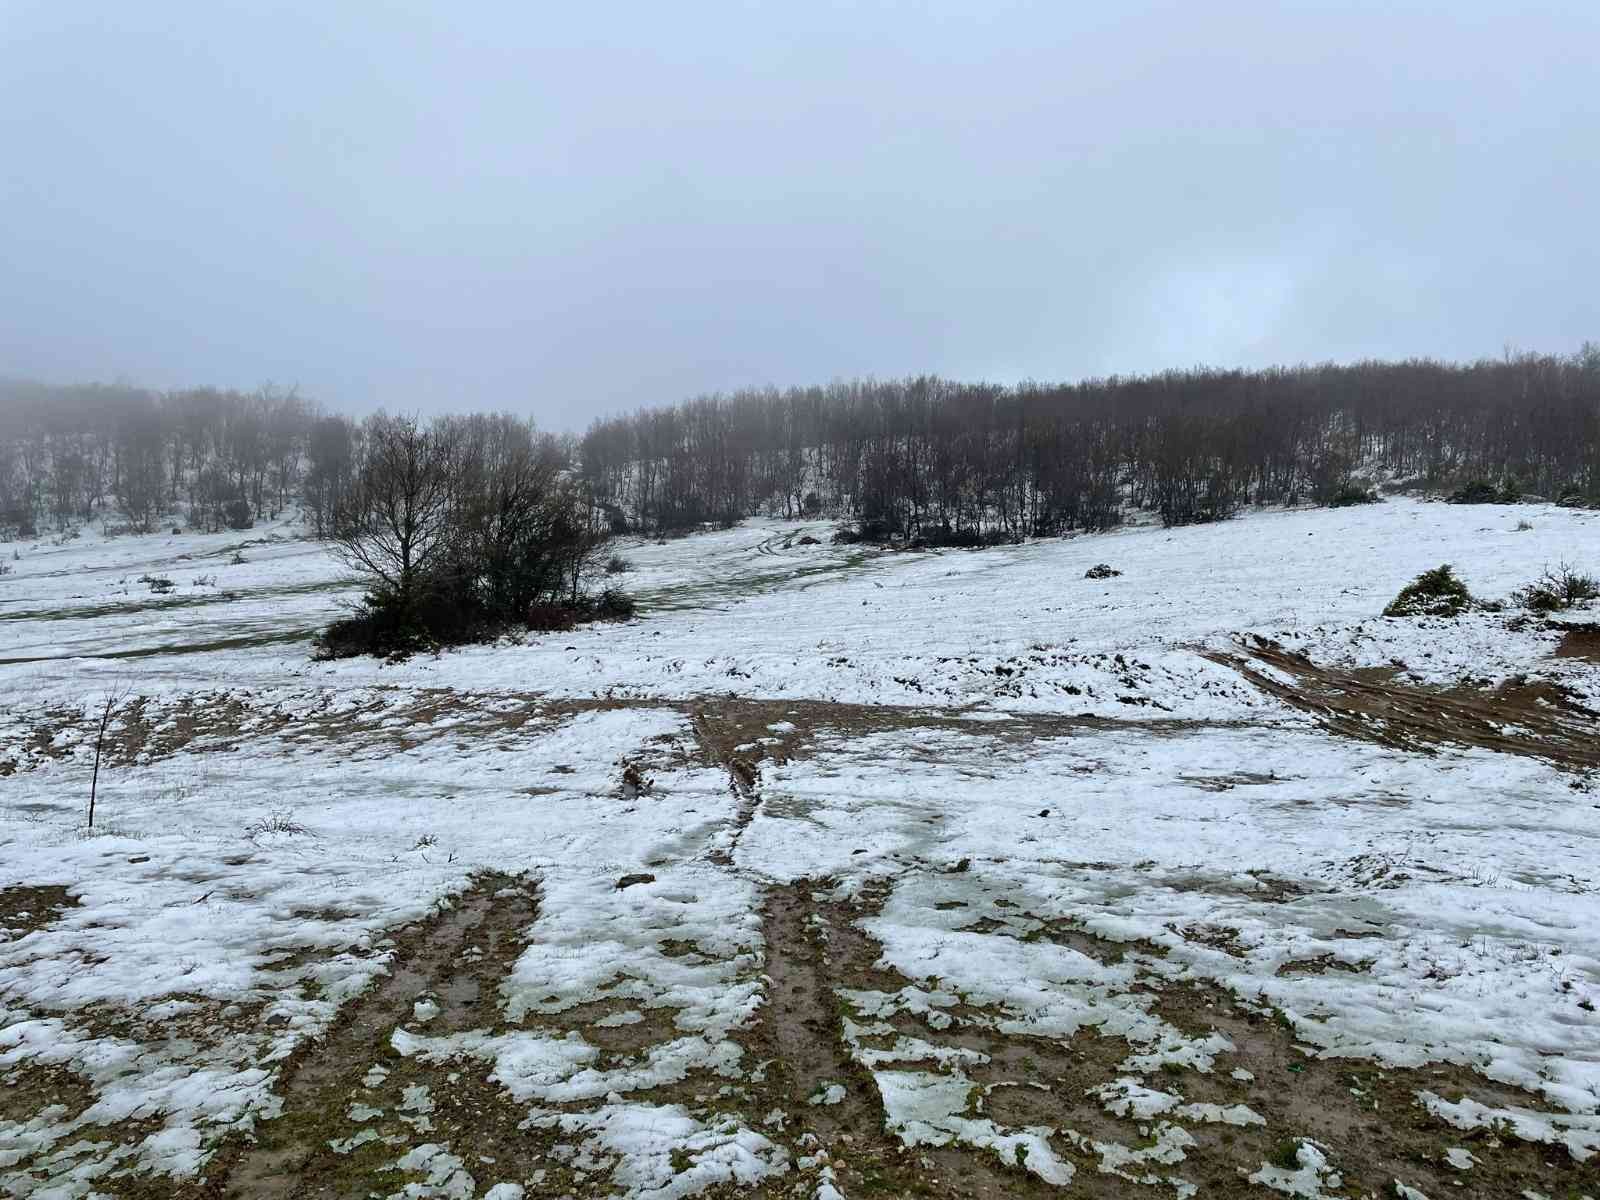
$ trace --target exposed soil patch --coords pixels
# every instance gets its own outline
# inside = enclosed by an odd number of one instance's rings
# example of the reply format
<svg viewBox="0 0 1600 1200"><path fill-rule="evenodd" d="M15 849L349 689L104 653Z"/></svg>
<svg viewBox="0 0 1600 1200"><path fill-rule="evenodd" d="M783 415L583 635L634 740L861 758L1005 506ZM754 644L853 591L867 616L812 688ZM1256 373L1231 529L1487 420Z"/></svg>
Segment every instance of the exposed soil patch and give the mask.
<svg viewBox="0 0 1600 1200"><path fill-rule="evenodd" d="M848 1010L836 989L897 990L911 981L877 966L881 948L856 923L882 903L882 892L870 893L854 904L819 898L823 883L802 881L769 889L762 914L767 953L768 996L756 1025L739 1036L753 1060L767 1062L765 1082L757 1086L757 1108L779 1108L789 1115L783 1138L799 1155L818 1156L834 1170L837 1188L847 1196L1009 1197L1059 1195L1057 1190L994 1157L948 1147L905 1147L899 1137L887 1131L885 1114L874 1076L851 1057L841 1021ZM754 1195L794 1195L793 1181L782 1178Z"/></svg>
<svg viewBox="0 0 1600 1200"><path fill-rule="evenodd" d="M428 1028L431 1033L495 1027L498 1022L497 988L537 911L536 898L529 885L499 873L484 876L435 917L397 932L389 974L371 991L347 1005L326 1035L301 1047L280 1067L278 1089L284 1100L283 1116L259 1126L256 1140L227 1146L210 1172L206 1195L269 1200L273 1197L348 1196L395 1190L401 1177L388 1169L400 1152L377 1135L340 1154L331 1143L360 1136L374 1118L357 1119L366 1107L396 1114L406 1102L405 1077L416 1069L389 1046L395 1029L415 1020L419 1001L435 1010ZM479 1146L494 1144L497 1131L510 1139L522 1114L503 1102L496 1089L464 1071L428 1109L411 1092L413 1117L430 1116L443 1103ZM522 1138L524 1159L536 1149L537 1139ZM398 1104L384 1093L399 1090Z"/></svg>
<svg viewBox="0 0 1600 1200"><path fill-rule="evenodd" d="M760 801L759 785L760 777L759 756L748 756L746 746L739 739L740 725L735 721L725 721L719 713L710 716L705 709L697 708L691 714L691 722L702 756L707 760L721 765L728 773L730 789L736 802L730 836L706 855L710 860L731 867L739 839L754 817Z"/></svg>
<svg viewBox="0 0 1600 1200"><path fill-rule="evenodd" d="M1402 685L1370 673L1322 667L1274 642L1257 638L1247 649L1247 656L1206 651L1207 658L1235 669L1262 690L1315 717L1332 732L1401 749L1429 751L1440 745L1471 746L1544 759L1572 769L1600 768L1600 717L1550 684L1509 684L1493 691L1444 690ZM1291 675L1297 682L1292 686L1253 668L1252 661Z"/></svg>
<svg viewBox="0 0 1600 1200"><path fill-rule="evenodd" d="M0 889L0 941L16 939L52 924L67 909L78 905L80 901L69 895L67 887L59 885L19 885Z"/></svg>
<svg viewBox="0 0 1600 1200"><path fill-rule="evenodd" d="M1012 1129L1052 1127L1051 1150L1078 1170L1069 1187L1056 1189L988 1152L962 1147L901 1149L897 1136L883 1133L885 1117L873 1075L851 1059L840 1024L840 989L894 993L911 982L879 966L880 948L857 924L872 909L822 899L812 883L771 889L764 912L771 990L761 1020L743 1039L757 1058L778 1060L755 1101L789 1113L788 1134L829 1155L845 1195L1021 1196L1062 1194L1117 1197L1164 1194L1108 1172L1119 1151L1145 1149L1162 1122L1178 1125L1195 1143L1160 1172L1198 1185L1201 1196L1241 1197L1265 1194L1246 1177L1309 1137L1321 1143L1344 1180L1343 1195L1390 1195L1395 1178L1428 1194L1520 1197L1527 1190L1564 1196L1588 1177L1563 1147L1524 1143L1504 1133L1459 1131L1425 1109L1417 1094L1427 1091L1454 1102L1466 1096L1490 1106L1546 1110L1540 1097L1486 1079L1467 1068L1442 1063L1413 1070L1380 1069L1371 1062L1316 1059L1301 1049L1287 1020L1206 983L1170 982L1145 973L1117 947L1059 922L1047 922L1038 935L1111 964L1132 961L1137 971L1130 991L1153 995L1150 1012L1193 1037L1219 1032L1233 1042L1207 1073L1171 1064L1141 1075L1144 1086L1172 1095L1175 1109L1152 1120L1114 1112L1095 1093L1128 1073L1123 1063L1139 1047L1090 1027L1065 1040L998 1033L987 1025L993 1014L959 1005L933 1020L901 1010L889 1020L896 1033L868 1038L866 1045L887 1047L901 1034L940 1048L976 1051L984 1057L961 1067L974 1088L967 1115ZM822 1095L831 1084L845 1085L835 1105L797 1107L797 1096ZM1463 1147L1478 1160L1465 1176L1443 1158L1448 1148ZM1242 1113L1246 1108L1263 1122L1234 1123L1201 1113ZM893 1066L936 1073L947 1069L931 1058ZM1334 965L1310 960L1293 968L1320 971ZM1125 948L1142 954L1159 949L1136 943Z"/></svg>
<svg viewBox="0 0 1600 1200"><path fill-rule="evenodd" d="M1555 653L1557 657L1582 659L1591 662L1600 662L1600 624L1587 624L1583 625L1569 625Z"/></svg>
<svg viewBox="0 0 1600 1200"><path fill-rule="evenodd" d="M261 701L248 691L189 695L161 704L139 695L119 707L102 745L107 766L159 760L183 752L233 752L251 742L276 741L285 749L364 746L404 751L436 742L471 751L489 740L512 740L532 729L555 726L579 714L630 709L677 710L691 720L702 759L728 769L734 785L753 799L763 763L807 758L824 741L906 730L950 732L1019 746L1083 733L1123 730L1143 736L1160 736L1231 725L1172 719L1134 721L1081 715L1009 714L994 720L974 721L949 711L825 701L728 699L681 701L623 698L553 700L529 693L465 692L440 688L375 688L356 706L335 691L298 699L290 705ZM27 770L44 759L64 759L92 746L98 716L75 710L40 711L15 754L0 760L0 776ZM1201 786L1220 788L1264 780L1242 776L1196 782Z"/></svg>
<svg viewBox="0 0 1600 1200"><path fill-rule="evenodd" d="M1287 1144L1309 1136L1326 1148L1330 1162L1343 1176L1348 1194L1390 1195L1396 1178L1430 1196L1521 1197L1527 1189L1558 1197L1583 1186L1593 1168L1576 1163L1563 1147L1535 1145L1486 1131L1459 1131L1425 1110L1416 1095L1425 1090L1453 1101L1467 1095L1485 1104L1543 1110L1541 1098L1489 1080L1464 1067L1441 1063L1417 1069L1380 1068L1369 1061L1315 1058L1299 1049L1288 1023L1273 1013L1251 1009L1220 989L1197 983L1163 984L1152 1011L1187 1033L1221 1032L1236 1048L1219 1056L1213 1073L1161 1074L1153 1084L1195 1103L1245 1104L1266 1120L1266 1125L1235 1126L1184 1123L1199 1143L1179 1172L1198 1184L1203 1197L1261 1195L1238 1172L1255 1170ZM1446 1164L1442 1155L1450 1147L1466 1147L1478 1161L1465 1175ZM1254 1078L1234 1079L1231 1072L1242 1069Z"/></svg>

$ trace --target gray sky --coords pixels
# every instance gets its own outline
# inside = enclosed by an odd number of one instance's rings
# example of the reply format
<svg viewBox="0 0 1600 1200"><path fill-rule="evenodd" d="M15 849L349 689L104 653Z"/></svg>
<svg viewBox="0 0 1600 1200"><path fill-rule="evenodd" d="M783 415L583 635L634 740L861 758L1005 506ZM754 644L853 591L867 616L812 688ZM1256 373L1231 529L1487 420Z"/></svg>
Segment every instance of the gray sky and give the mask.
<svg viewBox="0 0 1600 1200"><path fill-rule="evenodd" d="M554 427L582 427L592 415L743 385L920 372L1003 380L1368 356L1476 357L1513 347L1565 351L1600 333L1600 3L1566 2L999 3L607 4L0 0L0 372L61 382L120 378L152 386L292 384L338 408L517 408Z"/></svg>

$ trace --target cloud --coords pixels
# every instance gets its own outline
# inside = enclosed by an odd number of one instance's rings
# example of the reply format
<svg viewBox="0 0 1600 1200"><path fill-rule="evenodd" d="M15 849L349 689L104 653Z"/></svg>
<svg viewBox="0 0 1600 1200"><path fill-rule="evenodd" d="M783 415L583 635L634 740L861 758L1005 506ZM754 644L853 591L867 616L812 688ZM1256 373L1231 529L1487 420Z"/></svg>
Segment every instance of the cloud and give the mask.
<svg viewBox="0 0 1600 1200"><path fill-rule="evenodd" d="M1179 365L1495 353L1505 344L1565 350L1600 330L1591 280L1600 258L1586 205L1599 183L1600 106L1591 78L1600 12L1593 4L1270 3L1084 5L915 3L530 6L126 5L81 9L13 0L0 24L0 200L8 220L0 261L0 371L58 380L127 377L151 384L295 382L334 405L527 408L549 425L580 427L594 414L749 384L810 382L857 373L1051 378Z"/></svg>

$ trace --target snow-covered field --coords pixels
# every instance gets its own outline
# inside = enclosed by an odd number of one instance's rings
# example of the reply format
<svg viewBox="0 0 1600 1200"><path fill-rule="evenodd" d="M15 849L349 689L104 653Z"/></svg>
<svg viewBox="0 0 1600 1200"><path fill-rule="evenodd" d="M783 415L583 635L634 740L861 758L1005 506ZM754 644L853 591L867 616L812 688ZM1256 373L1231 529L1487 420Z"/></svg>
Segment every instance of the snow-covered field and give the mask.
<svg viewBox="0 0 1600 1200"><path fill-rule="evenodd" d="M1339 734L1319 712L1268 694L1229 663L1262 636L1324 668L1459 694L1548 684L1563 719L1600 737L1600 660L1569 649L1596 609L1548 622L1511 609L1448 620L1384 620L1380 610L1420 570L1451 561L1477 596L1500 599L1561 560L1600 570L1600 514L1533 505L1461 507L1397 499L1367 508L1269 513L1182 531L1148 528L976 552L894 553L829 545L827 525L763 522L671 542L624 544L639 620L393 663L311 661L305 638L358 594L338 563L290 524L246 534L97 538L6 547L0 615L0 1193L36 1197L107 1195L689 1196L717 1186L766 1195L1600 1195L1600 781L1569 756ZM117 695L92 827L85 827L97 717Z"/></svg>

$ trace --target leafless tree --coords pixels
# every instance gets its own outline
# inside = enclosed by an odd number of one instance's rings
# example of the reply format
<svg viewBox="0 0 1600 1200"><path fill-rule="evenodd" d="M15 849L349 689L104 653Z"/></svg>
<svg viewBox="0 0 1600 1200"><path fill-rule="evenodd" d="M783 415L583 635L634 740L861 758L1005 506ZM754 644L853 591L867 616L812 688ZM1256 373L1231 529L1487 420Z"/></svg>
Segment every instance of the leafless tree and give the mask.
<svg viewBox="0 0 1600 1200"><path fill-rule="evenodd" d="M364 451L359 471L338 512L333 535L336 550L353 568L366 574L404 609L415 602L421 580L443 559L449 543L460 439L457 426L441 418L425 425L415 416L393 416L379 412L363 425Z"/></svg>

